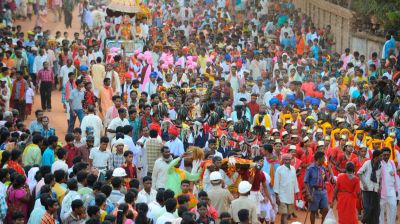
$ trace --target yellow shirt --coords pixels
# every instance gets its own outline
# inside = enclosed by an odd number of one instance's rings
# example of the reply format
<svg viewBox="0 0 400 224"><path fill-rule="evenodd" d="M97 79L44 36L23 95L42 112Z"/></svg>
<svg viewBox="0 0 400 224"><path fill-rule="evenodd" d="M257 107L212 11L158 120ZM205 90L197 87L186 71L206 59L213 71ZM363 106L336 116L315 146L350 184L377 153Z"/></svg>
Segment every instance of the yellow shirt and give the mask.
<svg viewBox="0 0 400 224"><path fill-rule="evenodd" d="M52 191L54 191L56 195L57 199L59 202L61 204L65 195L66 191L67 190L63 188L59 183L54 183L56 184L52 187Z"/></svg>

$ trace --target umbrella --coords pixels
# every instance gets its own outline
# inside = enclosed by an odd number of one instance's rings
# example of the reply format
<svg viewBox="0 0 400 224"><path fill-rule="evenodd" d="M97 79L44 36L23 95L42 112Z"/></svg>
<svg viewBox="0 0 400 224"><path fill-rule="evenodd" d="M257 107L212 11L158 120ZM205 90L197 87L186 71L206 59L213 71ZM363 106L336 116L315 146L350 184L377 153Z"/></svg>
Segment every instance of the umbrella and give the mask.
<svg viewBox="0 0 400 224"><path fill-rule="evenodd" d="M107 15L112 16L129 15L127 16L133 17L135 16L141 18L145 17L149 17L151 13L149 9L145 6L141 4L139 4L135 1L131 0L112 0L108 6L107 7L106 11Z"/></svg>

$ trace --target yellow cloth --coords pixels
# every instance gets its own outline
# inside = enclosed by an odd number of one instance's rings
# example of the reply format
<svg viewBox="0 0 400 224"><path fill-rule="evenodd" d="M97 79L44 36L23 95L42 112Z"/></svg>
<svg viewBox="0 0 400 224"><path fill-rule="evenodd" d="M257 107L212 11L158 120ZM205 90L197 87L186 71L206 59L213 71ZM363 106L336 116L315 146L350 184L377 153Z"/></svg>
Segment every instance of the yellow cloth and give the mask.
<svg viewBox="0 0 400 224"><path fill-rule="evenodd" d="M261 125L267 128L271 128L272 127L271 124L271 120L269 116L268 115L264 115L263 120L262 118L261 123L259 119L260 114L256 114L254 117L254 121L256 125Z"/></svg>
<svg viewBox="0 0 400 224"><path fill-rule="evenodd" d="M326 122L321 125L322 132L323 130L323 135L326 135L326 129L331 128L332 128L332 125L330 123Z"/></svg>
<svg viewBox="0 0 400 224"><path fill-rule="evenodd" d="M335 134L340 134L340 130L341 129L337 128L333 130L332 129L331 136L331 146L332 148L336 147L336 143Z"/></svg>
<svg viewBox="0 0 400 224"><path fill-rule="evenodd" d="M55 183L55 184L52 188L53 192L55 192L57 199L59 202L61 204L65 195L66 191L67 190L63 188L59 183Z"/></svg>
<svg viewBox="0 0 400 224"><path fill-rule="evenodd" d="M387 137L384 142L384 146L390 149L391 151L390 157L389 159L394 161L397 165L398 160L395 150L392 146L393 142L394 142L394 138L390 137Z"/></svg>

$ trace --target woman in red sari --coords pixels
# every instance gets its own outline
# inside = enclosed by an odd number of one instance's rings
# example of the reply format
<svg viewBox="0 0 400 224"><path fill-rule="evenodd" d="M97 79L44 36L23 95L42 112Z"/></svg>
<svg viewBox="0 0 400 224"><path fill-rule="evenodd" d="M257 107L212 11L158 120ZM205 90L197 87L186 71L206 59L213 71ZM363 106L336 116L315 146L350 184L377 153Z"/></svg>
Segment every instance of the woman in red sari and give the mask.
<svg viewBox="0 0 400 224"><path fill-rule="evenodd" d="M7 168L9 169L13 169L20 174L24 176L26 176L24 169L21 167L24 167L20 164L22 164L22 156L23 152L22 151L17 149L13 149L11 152L11 158L7 163Z"/></svg>
<svg viewBox="0 0 400 224"><path fill-rule="evenodd" d="M333 208L334 202L337 197L338 203L337 202L338 219L338 224L357 224L358 222L356 209L357 199L360 195L360 181L358 177L354 175L355 165L351 162L346 163L346 172L338 175L337 180L336 186L332 203L331 204L331 208Z"/></svg>

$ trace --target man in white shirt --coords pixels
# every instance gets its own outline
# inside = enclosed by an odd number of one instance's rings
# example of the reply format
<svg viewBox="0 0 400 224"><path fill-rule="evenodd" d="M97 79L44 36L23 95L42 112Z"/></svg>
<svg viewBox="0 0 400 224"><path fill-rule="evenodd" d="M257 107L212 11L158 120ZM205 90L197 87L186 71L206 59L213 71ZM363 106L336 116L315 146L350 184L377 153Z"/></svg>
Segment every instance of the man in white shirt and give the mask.
<svg viewBox="0 0 400 224"><path fill-rule="evenodd" d="M59 76L62 80L62 88L64 88L68 80L68 74L75 71L75 67L72 64L72 59L67 59L67 64L63 65L60 70Z"/></svg>
<svg viewBox="0 0 400 224"><path fill-rule="evenodd" d="M39 54L35 57L33 67L33 73L37 74L39 71L43 69L43 63L45 62L49 62L47 54L46 55L44 49L40 49L39 52Z"/></svg>
<svg viewBox="0 0 400 224"><path fill-rule="evenodd" d="M171 198L167 200L166 199L165 204L166 212L158 218L156 224L164 224L168 222L171 222L176 219L176 218L173 213L176 211L177 203L176 199L172 198Z"/></svg>
<svg viewBox="0 0 400 224"><path fill-rule="evenodd" d="M170 126L172 127L169 127L168 132L170 140L164 144L171 150L171 154L178 157L179 156L180 156L185 152L184 147L182 141L178 138L179 132L178 128L174 126Z"/></svg>
<svg viewBox="0 0 400 224"><path fill-rule="evenodd" d="M169 147L163 146L161 150L162 156L156 160L153 169L152 175L152 179L154 182L153 188L157 190L161 188L165 188L166 183L167 179L167 174L168 168L167 170L168 165L172 160L172 158Z"/></svg>
<svg viewBox="0 0 400 224"><path fill-rule="evenodd" d="M156 200L157 191L152 188L152 181L151 177L147 176L146 175L143 179L143 188L138 194L138 195L137 199L135 203L144 203L148 204Z"/></svg>
<svg viewBox="0 0 400 224"><path fill-rule="evenodd" d="M389 160L391 154L391 150L386 147L382 149L382 156L383 160L381 161L382 177L381 193L380 204L380 210L379 223L385 223L385 212L387 215L387 223L395 223L396 221L397 202L396 197L399 191L399 186L395 163L391 160Z"/></svg>
<svg viewBox="0 0 400 224"><path fill-rule="evenodd" d="M68 166L65 161L66 160L66 156L67 152L65 149L59 149L57 152L57 156L58 160L53 163L51 169L52 174L54 174L55 171L58 170L62 169L63 170L67 173L68 173Z"/></svg>
<svg viewBox="0 0 400 224"><path fill-rule="evenodd" d="M376 149L373 153L373 159L366 161L356 174L360 177L361 184L361 188L363 196L363 201L368 203L363 204L363 217L362 222L366 222L366 220L369 220L369 223L379 223L380 210L379 205L380 198L379 191L380 191L382 167L381 166L382 155L382 151Z"/></svg>
<svg viewBox="0 0 400 224"><path fill-rule="evenodd" d="M282 223L287 223L288 215L293 213L294 209L294 194L298 194L299 190L295 168L291 164L292 155L288 153L281 156L284 164L278 167L275 174L274 190L276 197L276 201L279 206L278 210L282 217Z"/></svg>
<svg viewBox="0 0 400 224"><path fill-rule="evenodd" d="M149 203L148 206L149 210L148 208L147 218L151 219L153 222L154 224L156 221L156 214L159 213L162 208L161 204L163 201L163 199L164 191L158 191L156 196L156 200Z"/></svg>
<svg viewBox="0 0 400 224"><path fill-rule="evenodd" d="M107 137L112 140L115 135L117 126L118 127L121 126L129 125L129 122L127 118L126 119L127 113L125 108L119 108L118 111L118 117L112 119L107 128Z"/></svg>
<svg viewBox="0 0 400 224"><path fill-rule="evenodd" d="M157 92L157 86L158 86L156 81L157 77L157 73L156 72L152 72L151 74L150 72L150 81L143 85L142 90L148 94L148 98L150 99L151 95Z"/></svg>
<svg viewBox="0 0 400 224"><path fill-rule="evenodd" d="M88 127L92 127L94 132L94 137L95 141L94 142L94 146L97 147L99 146L100 139L103 134L103 125L102 121L99 116L95 114L95 108L93 105L89 105L91 106L88 106L88 113L82 120L81 127L80 125L81 130L83 130L82 134L82 138L85 138L86 136L86 131Z"/></svg>
<svg viewBox="0 0 400 224"><path fill-rule="evenodd" d="M100 138L100 146L98 147L92 148L89 155L89 163L90 167L94 167L99 169L101 171L105 171L106 167L107 167L107 163L109 159L112 155L111 151L107 148L108 146L109 141L108 137L104 136Z"/></svg>

